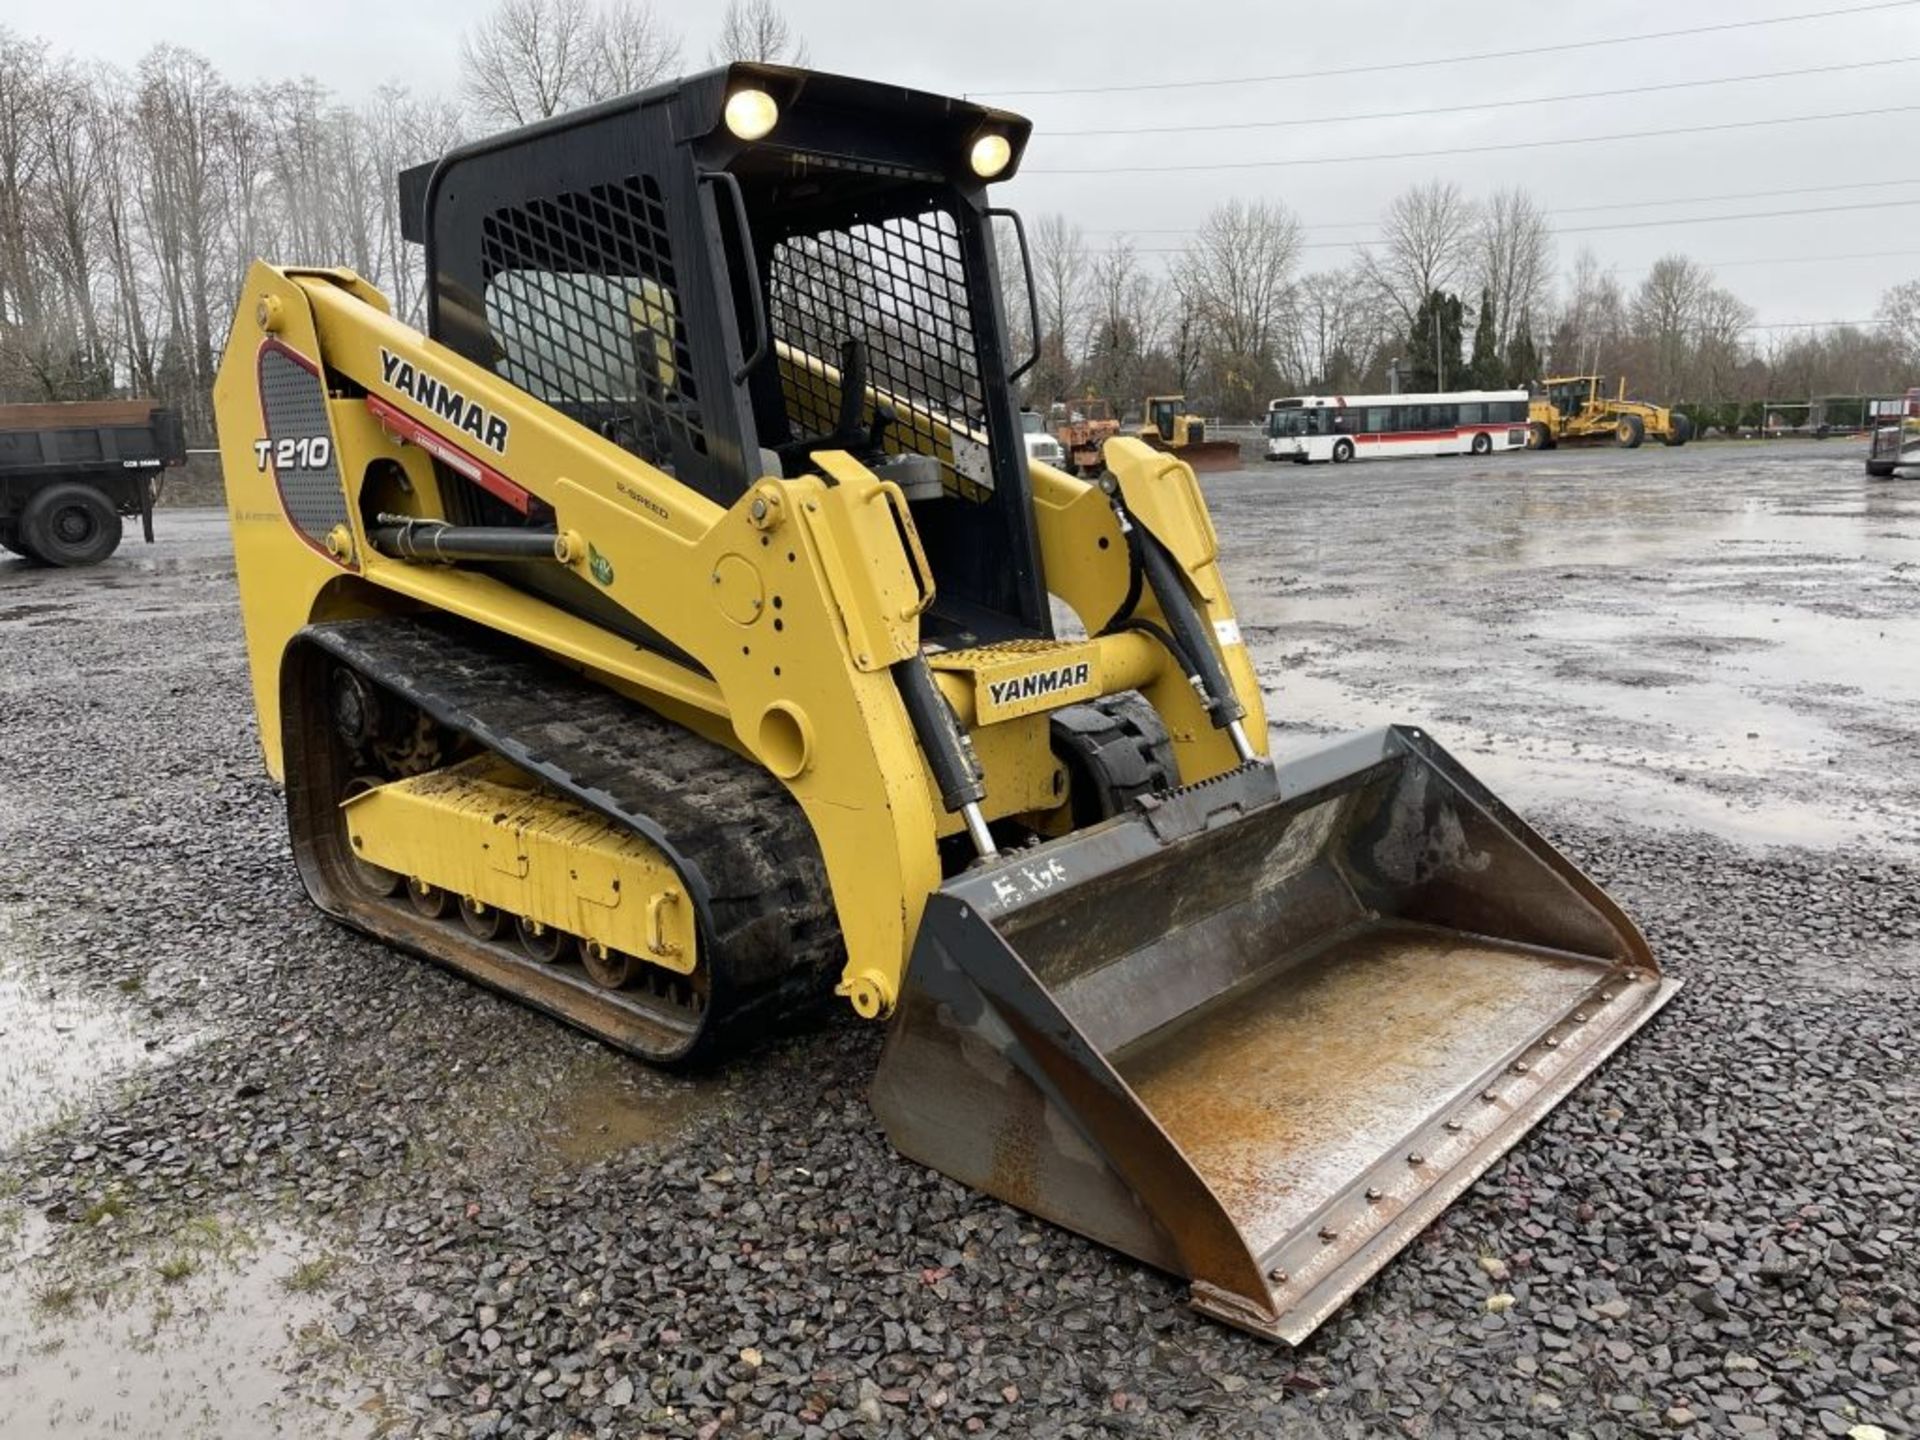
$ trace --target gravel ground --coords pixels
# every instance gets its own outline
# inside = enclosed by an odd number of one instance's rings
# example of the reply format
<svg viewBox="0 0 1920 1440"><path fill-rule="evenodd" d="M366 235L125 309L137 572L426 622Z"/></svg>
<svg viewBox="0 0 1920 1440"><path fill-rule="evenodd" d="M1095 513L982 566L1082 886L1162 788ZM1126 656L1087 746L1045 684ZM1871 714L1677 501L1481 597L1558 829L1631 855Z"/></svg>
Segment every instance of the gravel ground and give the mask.
<svg viewBox="0 0 1920 1440"><path fill-rule="evenodd" d="M1176 1283L893 1157L865 1108L879 1033L837 1019L705 1080L670 1079L320 919L292 875L278 794L260 771L221 516L164 513L161 543L77 576L0 563L0 1261L0 1434L13 1435L1309 1435L1910 1435L1920 1428L1920 837L1920 734L1920 485L1865 487L1851 450L1784 445L1295 471L1291 466L1209 482L1283 746L1390 714L1423 722L1611 887L1686 987L1674 1004L1299 1351L1264 1345L1191 1315Z"/></svg>

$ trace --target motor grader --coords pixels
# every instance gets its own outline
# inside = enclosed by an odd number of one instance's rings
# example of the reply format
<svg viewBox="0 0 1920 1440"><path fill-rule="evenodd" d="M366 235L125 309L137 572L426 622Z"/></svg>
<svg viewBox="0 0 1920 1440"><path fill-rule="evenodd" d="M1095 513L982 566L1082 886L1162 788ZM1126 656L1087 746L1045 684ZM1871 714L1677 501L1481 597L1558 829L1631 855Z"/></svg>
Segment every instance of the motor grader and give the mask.
<svg viewBox="0 0 1920 1440"><path fill-rule="evenodd" d="M877 1119L902 1154L1189 1280L1196 1307L1267 1337L1298 1342L1657 1009L1672 991L1632 924L1599 889L1417 728L1380 728L1272 763L1259 683L1225 585L1216 534L1190 467L1131 438L1110 439L1096 481L1026 461L1001 286L1034 307L1020 221L988 198L1017 169L1030 126L1012 113L896 87L764 64L737 64L461 148L401 178L407 237L425 246L425 334L350 270L255 264L248 274L215 392L254 698L268 768L284 782L295 865L321 910L656 1063L687 1064L739 1049L835 996L889 1031L871 1093ZM995 225L1009 226L1024 274L997 273Z"/></svg>
<svg viewBox="0 0 1920 1440"><path fill-rule="evenodd" d="M1528 449L1554 449L1561 443L1613 440L1620 448L1637 448L1649 437L1669 446L1684 445L1695 431L1691 419L1679 412L1626 397L1626 378L1620 377L1615 396L1606 396L1603 377L1596 375L1547 378L1529 403Z"/></svg>

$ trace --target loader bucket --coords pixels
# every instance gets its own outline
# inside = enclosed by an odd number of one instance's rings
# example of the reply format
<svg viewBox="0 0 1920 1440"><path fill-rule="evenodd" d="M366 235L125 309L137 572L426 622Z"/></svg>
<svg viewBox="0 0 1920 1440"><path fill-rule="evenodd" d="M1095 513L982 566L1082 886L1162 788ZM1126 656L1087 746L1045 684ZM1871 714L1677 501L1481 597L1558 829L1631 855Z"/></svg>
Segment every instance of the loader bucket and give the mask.
<svg viewBox="0 0 1920 1440"><path fill-rule="evenodd" d="M1161 797L1130 814L968 872L930 898L874 1087L873 1104L892 1142L906 1155L1047 1219L1189 1279L1195 1307L1269 1338L1299 1343L1672 995L1636 928L1601 891L1419 731L1395 727L1353 736L1277 768L1261 763Z"/></svg>

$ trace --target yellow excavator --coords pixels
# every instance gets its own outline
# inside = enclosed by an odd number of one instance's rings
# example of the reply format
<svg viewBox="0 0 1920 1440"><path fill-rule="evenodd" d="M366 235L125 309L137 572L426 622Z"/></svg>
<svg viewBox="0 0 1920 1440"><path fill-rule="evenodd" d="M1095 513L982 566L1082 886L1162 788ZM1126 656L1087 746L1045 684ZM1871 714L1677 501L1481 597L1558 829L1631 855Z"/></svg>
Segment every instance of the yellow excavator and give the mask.
<svg viewBox="0 0 1920 1440"><path fill-rule="evenodd" d="M1109 439L1097 480L1026 461L1001 284L1034 306L1020 222L988 197L1017 167L1030 127L1014 114L881 83L740 63L462 148L401 177L407 236L424 247L426 333L349 270L255 264L247 275L215 395L255 703L268 767L284 784L297 870L321 910L658 1064L688 1064L741 1048L835 997L890 1029L871 1093L878 1120L902 1154L1189 1280L1196 1307L1267 1337L1299 1341L1658 1008L1672 991L1630 920L1587 878L1417 728L1379 728L1272 763L1257 678L1220 569L1217 536L1190 467L1131 438ZM998 274L994 226L1009 226L1025 274Z"/></svg>

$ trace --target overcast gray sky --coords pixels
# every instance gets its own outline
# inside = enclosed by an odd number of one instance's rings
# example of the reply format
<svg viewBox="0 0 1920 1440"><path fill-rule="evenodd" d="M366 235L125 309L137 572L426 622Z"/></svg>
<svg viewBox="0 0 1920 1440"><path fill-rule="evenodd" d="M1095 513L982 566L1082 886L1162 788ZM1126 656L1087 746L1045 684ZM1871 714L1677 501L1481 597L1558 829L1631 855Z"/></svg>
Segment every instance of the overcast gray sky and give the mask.
<svg viewBox="0 0 1920 1440"><path fill-rule="evenodd" d="M1308 268L1341 264L1394 192L1432 176L1457 181L1472 195L1517 182L1531 188L1562 228L1640 224L1560 235L1561 268L1586 244L1631 287L1654 257L1679 249L1708 264L1768 322L1869 319L1884 288L1920 271L1920 2L1843 16L1651 41L1547 52L1537 47L1837 9L1869 0L1618 0L1607 6L1528 6L1479 0L1445 3L1263 4L1253 0L917 3L787 0L784 11L809 41L815 66L952 93L1035 92L991 97L1036 122L1025 171L1004 197L1030 215L1060 209L1085 226L1094 247L1127 230L1142 251L1175 246L1211 205L1232 196L1285 200L1309 228ZM0 21L74 55L128 66L161 40L199 50L240 83L309 74L353 100L389 79L448 94L458 86L458 35L483 6L471 0L329 0L324 4L245 5L228 0L0 0ZM1474 147L1903 106L1901 113L1501 152ZM1479 110L1331 123L1330 118L1756 75L1776 78ZM684 38L688 61L702 65L722 0L659 0L656 9ZM1528 47L1529 57L1342 75L1326 71ZM1304 73L1309 79L1068 95L1056 90ZM1315 123L1202 133L1160 133L1169 127L1303 120ZM1204 166L1324 158L1329 163L1225 169ZM1809 209L1819 212L1715 222L1704 217ZM1406 151L1445 152L1420 158L1354 159ZM1122 173L1040 174L1105 167Z"/></svg>

